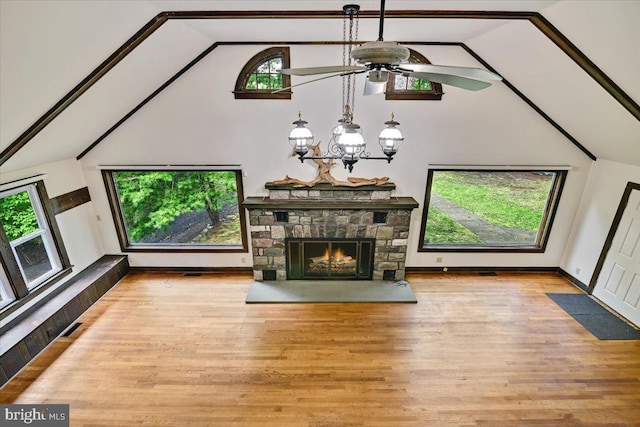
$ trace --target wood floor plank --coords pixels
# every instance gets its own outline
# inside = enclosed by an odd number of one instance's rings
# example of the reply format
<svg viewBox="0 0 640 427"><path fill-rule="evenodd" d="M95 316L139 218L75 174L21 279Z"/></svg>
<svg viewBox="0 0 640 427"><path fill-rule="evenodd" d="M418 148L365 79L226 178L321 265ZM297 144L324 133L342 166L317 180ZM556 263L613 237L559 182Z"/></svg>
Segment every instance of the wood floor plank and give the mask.
<svg viewBox="0 0 640 427"><path fill-rule="evenodd" d="M547 297L546 292L568 293L580 291L560 277L550 273L500 273L496 276L481 276L471 273L435 274L412 274L408 276L419 304L244 304L252 277L239 274L204 274L200 276L136 272L126 277L78 320L83 324L69 337L59 338L1 390L0 403L70 403L72 426L458 426L640 426L640 341L599 341Z"/></svg>

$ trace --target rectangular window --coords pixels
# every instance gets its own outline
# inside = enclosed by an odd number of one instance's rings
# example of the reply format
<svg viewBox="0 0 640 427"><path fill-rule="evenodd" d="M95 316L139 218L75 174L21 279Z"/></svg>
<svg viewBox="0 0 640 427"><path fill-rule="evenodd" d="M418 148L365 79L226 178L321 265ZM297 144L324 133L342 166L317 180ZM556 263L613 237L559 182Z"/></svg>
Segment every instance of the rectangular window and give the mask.
<svg viewBox="0 0 640 427"><path fill-rule="evenodd" d="M29 185L3 192L0 198L0 211L2 211L2 224L11 248L13 256L16 260L24 280L29 290L37 286L62 270L62 264L54 243L52 234L43 208L40 202L35 184Z"/></svg>
<svg viewBox="0 0 640 427"><path fill-rule="evenodd" d="M241 170L126 170L104 170L103 174L121 245L122 251L206 251L247 252L244 212L239 206L242 199Z"/></svg>
<svg viewBox="0 0 640 427"><path fill-rule="evenodd" d="M14 301L18 304L24 297L35 294L56 283L71 272L71 266L58 229L52 207L42 179L25 185L19 185L0 192L0 252L2 263L0 270L0 307L4 307Z"/></svg>
<svg viewBox="0 0 640 427"><path fill-rule="evenodd" d="M421 235L421 251L516 251L543 252L545 247L566 174L565 170L443 170L429 170Z"/></svg>

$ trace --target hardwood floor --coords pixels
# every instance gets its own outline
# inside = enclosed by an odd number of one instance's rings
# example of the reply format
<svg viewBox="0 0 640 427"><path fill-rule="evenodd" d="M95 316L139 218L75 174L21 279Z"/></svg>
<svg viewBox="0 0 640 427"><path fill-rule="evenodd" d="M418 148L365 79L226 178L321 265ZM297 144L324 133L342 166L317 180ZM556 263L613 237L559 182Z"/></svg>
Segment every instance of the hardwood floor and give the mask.
<svg viewBox="0 0 640 427"><path fill-rule="evenodd" d="M419 304L244 304L251 278L244 275L207 274L197 277L160 273L137 273L127 276L78 320L83 323L69 338L59 338L1 390L0 403L70 403L72 426L485 426L640 426L640 341L598 341L544 294L548 292L581 292L557 275L499 273L494 278L470 274L418 274L408 275Z"/></svg>

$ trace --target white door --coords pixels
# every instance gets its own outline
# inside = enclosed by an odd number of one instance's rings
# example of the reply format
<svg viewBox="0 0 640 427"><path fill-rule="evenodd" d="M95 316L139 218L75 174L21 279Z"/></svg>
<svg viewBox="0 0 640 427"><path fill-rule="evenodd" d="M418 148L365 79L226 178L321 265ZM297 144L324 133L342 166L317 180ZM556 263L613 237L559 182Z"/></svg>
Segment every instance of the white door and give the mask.
<svg viewBox="0 0 640 427"><path fill-rule="evenodd" d="M640 190L632 190L620 222L617 229L594 288L593 295L633 323L640 326Z"/></svg>

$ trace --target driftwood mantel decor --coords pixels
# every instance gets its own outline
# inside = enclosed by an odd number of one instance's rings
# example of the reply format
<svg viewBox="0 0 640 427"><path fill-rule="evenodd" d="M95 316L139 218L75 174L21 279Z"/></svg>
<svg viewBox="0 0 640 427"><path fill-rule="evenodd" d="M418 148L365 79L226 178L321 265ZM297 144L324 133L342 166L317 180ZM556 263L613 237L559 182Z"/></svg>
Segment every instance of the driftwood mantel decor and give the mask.
<svg viewBox="0 0 640 427"><path fill-rule="evenodd" d="M337 179L331 175L330 170L335 164L335 159L322 159L316 158L312 160L318 167L318 174L312 181L304 181L296 178L292 178L287 175L284 179L273 181L273 184L293 184L294 187L312 187L321 182L328 182L334 186L357 187L372 185L381 185L385 184L389 181L389 177L369 178L348 177L346 181ZM312 157L321 157L321 151L319 147L319 141L317 144L310 146Z"/></svg>

